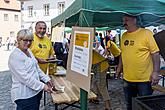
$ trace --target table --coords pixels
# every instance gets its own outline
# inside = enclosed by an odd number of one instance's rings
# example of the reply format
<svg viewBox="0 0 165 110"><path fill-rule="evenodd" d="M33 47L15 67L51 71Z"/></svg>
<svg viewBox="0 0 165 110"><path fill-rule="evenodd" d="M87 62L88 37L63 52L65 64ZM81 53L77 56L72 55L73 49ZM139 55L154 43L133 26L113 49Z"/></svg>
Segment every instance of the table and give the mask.
<svg viewBox="0 0 165 110"><path fill-rule="evenodd" d="M51 78L53 82L57 87L62 85L65 86L65 89L63 93L57 93L55 92L51 93L52 99L53 99L53 103L55 103L55 110L58 110L58 105L63 104L65 104L68 105L63 108L61 109L63 110L69 107L70 106L76 107L80 108L81 107L74 104L80 100L80 88L78 87L74 84L66 80L66 78L63 74L62 76L58 75L50 75ZM91 99L96 99L97 96L92 92L88 93L88 97L89 101Z"/></svg>
<svg viewBox="0 0 165 110"><path fill-rule="evenodd" d="M152 86L153 90L156 90L160 92L165 93L165 87L162 86L157 84L157 85Z"/></svg>
<svg viewBox="0 0 165 110"><path fill-rule="evenodd" d="M161 92L165 93L165 87L164 86L165 82L164 84L165 76L165 70L161 69L159 72L159 73L162 77L162 85L157 85L159 84L152 86L153 89Z"/></svg>

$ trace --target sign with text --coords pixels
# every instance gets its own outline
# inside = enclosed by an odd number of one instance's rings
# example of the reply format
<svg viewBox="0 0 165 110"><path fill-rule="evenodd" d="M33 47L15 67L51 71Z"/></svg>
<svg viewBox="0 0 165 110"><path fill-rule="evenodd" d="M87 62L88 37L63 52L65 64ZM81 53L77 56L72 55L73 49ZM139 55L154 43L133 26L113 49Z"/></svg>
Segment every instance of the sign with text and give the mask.
<svg viewBox="0 0 165 110"><path fill-rule="evenodd" d="M73 48L72 55L71 70L83 75L88 76L89 59L89 55L90 39L90 32L87 32L75 31L74 34L75 32L74 37L74 43Z"/></svg>
<svg viewBox="0 0 165 110"><path fill-rule="evenodd" d="M67 76L66 74L67 79L75 84L81 88L87 91L90 91L91 70L92 57L92 53L94 32L94 28L82 27L72 27L72 32L71 43L69 51L68 61L67 66Z"/></svg>

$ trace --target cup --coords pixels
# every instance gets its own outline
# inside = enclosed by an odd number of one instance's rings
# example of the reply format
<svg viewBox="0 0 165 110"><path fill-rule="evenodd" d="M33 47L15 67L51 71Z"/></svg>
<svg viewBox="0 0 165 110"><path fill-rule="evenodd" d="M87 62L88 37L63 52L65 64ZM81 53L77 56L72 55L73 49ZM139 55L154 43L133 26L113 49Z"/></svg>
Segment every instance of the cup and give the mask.
<svg viewBox="0 0 165 110"><path fill-rule="evenodd" d="M54 75L57 71L57 64L55 63L49 63L49 72L48 70L49 74L50 75Z"/></svg>
<svg viewBox="0 0 165 110"><path fill-rule="evenodd" d="M56 86L56 89L59 91L57 92L62 92L63 93L65 89L65 86L61 85L60 86Z"/></svg>

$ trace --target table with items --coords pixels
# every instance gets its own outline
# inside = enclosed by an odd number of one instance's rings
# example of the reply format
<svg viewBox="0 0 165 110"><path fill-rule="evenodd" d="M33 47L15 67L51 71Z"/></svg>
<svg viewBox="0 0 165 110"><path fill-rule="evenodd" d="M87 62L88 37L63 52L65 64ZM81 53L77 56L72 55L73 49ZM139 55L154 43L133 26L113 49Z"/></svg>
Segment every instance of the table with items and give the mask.
<svg viewBox="0 0 165 110"><path fill-rule="evenodd" d="M62 104L63 104L67 105L62 108L62 110L63 110L71 106L74 107L80 108L80 106L75 103L79 102L80 98L80 88L71 82L67 80L66 79L66 70L62 67L57 67L57 71L54 75L50 75L51 78L53 82L56 87L57 91L56 91L52 93L51 94L53 102L55 105L55 110L58 110L58 106ZM90 100L91 98L91 100L96 98L97 97L93 92L89 92L88 95L88 99Z"/></svg>

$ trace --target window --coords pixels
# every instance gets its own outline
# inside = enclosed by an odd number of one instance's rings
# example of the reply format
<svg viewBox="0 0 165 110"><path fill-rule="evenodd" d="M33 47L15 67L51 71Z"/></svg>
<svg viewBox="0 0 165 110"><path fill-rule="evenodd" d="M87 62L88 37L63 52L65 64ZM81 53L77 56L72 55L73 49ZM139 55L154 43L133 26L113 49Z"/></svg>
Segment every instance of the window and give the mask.
<svg viewBox="0 0 165 110"><path fill-rule="evenodd" d="M58 2L58 9L60 15L64 10L65 6L65 2Z"/></svg>
<svg viewBox="0 0 165 110"><path fill-rule="evenodd" d="M28 16L31 17L33 16L33 6L28 6Z"/></svg>
<svg viewBox="0 0 165 110"><path fill-rule="evenodd" d="M14 21L18 21L18 15L15 15L14 17Z"/></svg>
<svg viewBox="0 0 165 110"><path fill-rule="evenodd" d="M11 1L9 0L4 0L5 3L9 3Z"/></svg>
<svg viewBox="0 0 165 110"><path fill-rule="evenodd" d="M49 15L50 5L49 4L45 4L43 5L44 11L44 15L47 16Z"/></svg>
<svg viewBox="0 0 165 110"><path fill-rule="evenodd" d="M24 2L21 2L21 10L24 10Z"/></svg>
<svg viewBox="0 0 165 110"><path fill-rule="evenodd" d="M4 14L4 21L8 21L9 19L8 14Z"/></svg>

